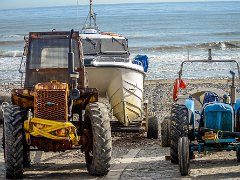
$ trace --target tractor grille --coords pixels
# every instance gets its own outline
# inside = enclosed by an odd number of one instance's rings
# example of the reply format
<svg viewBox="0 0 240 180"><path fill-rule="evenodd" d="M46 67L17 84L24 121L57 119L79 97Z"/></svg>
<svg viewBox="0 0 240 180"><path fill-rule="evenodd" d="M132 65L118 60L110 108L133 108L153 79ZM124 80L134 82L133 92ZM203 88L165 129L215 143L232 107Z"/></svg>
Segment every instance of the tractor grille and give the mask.
<svg viewBox="0 0 240 180"><path fill-rule="evenodd" d="M42 86L44 88L35 89L35 96L34 113L35 117L50 120L63 121L67 121L67 113L68 115L67 108L68 107L67 100L67 93L66 89L62 90L64 89L44 89L47 87L49 88L49 86Z"/></svg>

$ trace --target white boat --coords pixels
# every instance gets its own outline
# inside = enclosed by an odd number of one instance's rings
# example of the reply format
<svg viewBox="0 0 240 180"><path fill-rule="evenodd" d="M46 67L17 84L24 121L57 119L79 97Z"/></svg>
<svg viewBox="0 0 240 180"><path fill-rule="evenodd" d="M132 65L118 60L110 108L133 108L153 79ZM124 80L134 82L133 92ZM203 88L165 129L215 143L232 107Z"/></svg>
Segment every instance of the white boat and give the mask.
<svg viewBox="0 0 240 180"><path fill-rule="evenodd" d="M88 86L92 88L98 88L100 97L107 97L111 106L113 114L123 125L128 126L128 124L140 117L142 117L143 85L145 74L142 64L138 61L130 59L130 54L128 48L128 42L126 38L117 34L113 33L100 33L96 25L95 16L92 15L91 4L90 0L90 25L85 27L80 35L83 45L84 61L86 69L88 81ZM91 25L91 17L94 21L94 25Z"/></svg>

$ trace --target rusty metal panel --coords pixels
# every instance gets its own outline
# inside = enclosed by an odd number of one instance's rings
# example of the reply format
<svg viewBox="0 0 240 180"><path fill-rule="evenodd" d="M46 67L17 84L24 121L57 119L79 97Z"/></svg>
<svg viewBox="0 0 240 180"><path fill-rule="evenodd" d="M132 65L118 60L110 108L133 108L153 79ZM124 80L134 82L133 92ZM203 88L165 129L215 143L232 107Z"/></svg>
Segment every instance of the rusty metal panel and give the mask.
<svg viewBox="0 0 240 180"><path fill-rule="evenodd" d="M70 33L70 31L50 31L48 32L29 32L29 36L31 39L40 38L68 38L68 37ZM79 31L74 31L73 35L72 36L73 39L79 39Z"/></svg>
<svg viewBox="0 0 240 180"><path fill-rule="evenodd" d="M34 94L32 90L30 89L13 89L11 92L12 103L15 105L17 105L21 107L22 108L33 108L34 106Z"/></svg>
<svg viewBox="0 0 240 180"><path fill-rule="evenodd" d="M40 150L46 152L52 151L53 152L58 152L62 151L69 150L72 148L72 142L69 140L53 140L40 137L35 137L31 136L31 146L36 147Z"/></svg>
<svg viewBox="0 0 240 180"><path fill-rule="evenodd" d="M98 90L95 88L80 88L78 89L80 92L80 98L74 101L74 105L73 107L74 111L76 111L80 109L85 109L87 104L97 102L98 100Z"/></svg>
<svg viewBox="0 0 240 180"><path fill-rule="evenodd" d="M35 92L34 111L34 115L35 117L45 119L59 121L67 121L68 119L68 98L67 100L68 94L68 85L65 83L53 82L49 82L47 83L40 83L35 86Z"/></svg>

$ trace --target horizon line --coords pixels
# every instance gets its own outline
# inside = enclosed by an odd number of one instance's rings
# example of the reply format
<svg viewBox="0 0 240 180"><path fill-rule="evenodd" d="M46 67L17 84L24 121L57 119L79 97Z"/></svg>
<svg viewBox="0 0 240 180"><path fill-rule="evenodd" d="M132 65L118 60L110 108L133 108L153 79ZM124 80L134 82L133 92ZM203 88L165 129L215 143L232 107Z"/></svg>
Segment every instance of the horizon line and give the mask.
<svg viewBox="0 0 240 180"><path fill-rule="evenodd" d="M240 2L240 0L209 0L199 0L195 1L187 0L178 1L174 0L170 1L163 0L162 2L132 2L126 3L128 2L120 3L96 3L93 5L110 5L114 4L118 5L123 4L148 4L152 3L156 4L163 3L191 3L208 2ZM85 3L87 4L83 3L85 4L79 4L65 5L49 6L39 6L27 7L11 8L0 8L0 10L9 10L26 9L33 9L44 8L61 7L79 6L88 6L89 4Z"/></svg>

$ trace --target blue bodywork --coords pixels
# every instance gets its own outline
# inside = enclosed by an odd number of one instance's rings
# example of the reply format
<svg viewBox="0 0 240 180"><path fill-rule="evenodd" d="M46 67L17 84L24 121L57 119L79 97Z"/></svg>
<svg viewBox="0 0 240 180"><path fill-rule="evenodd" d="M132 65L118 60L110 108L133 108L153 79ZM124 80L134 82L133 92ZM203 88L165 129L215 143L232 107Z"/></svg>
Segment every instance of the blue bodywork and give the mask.
<svg viewBox="0 0 240 180"><path fill-rule="evenodd" d="M233 132L234 114L232 106L228 104L220 103L214 103L212 104L208 104L205 106L203 115L204 121L204 127L207 128L218 130L226 131L230 131Z"/></svg>
<svg viewBox="0 0 240 180"><path fill-rule="evenodd" d="M195 126L195 105L194 100L190 98L191 99L186 99L185 102L185 106L190 110L191 116L189 120L189 123L193 125L194 128Z"/></svg>
<svg viewBox="0 0 240 180"><path fill-rule="evenodd" d="M240 108L240 98L237 98L236 101L236 103L233 108L234 108L235 113L237 113L237 112Z"/></svg>

